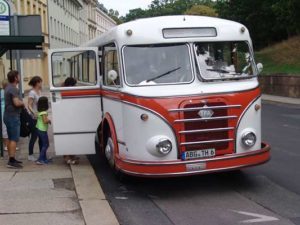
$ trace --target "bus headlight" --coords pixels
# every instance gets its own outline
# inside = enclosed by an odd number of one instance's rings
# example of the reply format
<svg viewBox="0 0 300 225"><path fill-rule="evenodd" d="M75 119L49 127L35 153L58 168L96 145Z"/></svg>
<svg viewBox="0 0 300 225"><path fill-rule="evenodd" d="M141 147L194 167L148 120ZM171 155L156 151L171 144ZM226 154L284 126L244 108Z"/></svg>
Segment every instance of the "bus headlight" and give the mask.
<svg viewBox="0 0 300 225"><path fill-rule="evenodd" d="M242 136L242 143L247 147L251 147L255 145L257 137L256 139L256 137L255 133L250 131L245 132Z"/></svg>
<svg viewBox="0 0 300 225"><path fill-rule="evenodd" d="M158 144L156 146L157 151L162 154L165 155L166 155L171 152L172 148L172 144L170 140L168 139L162 138L164 139L160 139Z"/></svg>

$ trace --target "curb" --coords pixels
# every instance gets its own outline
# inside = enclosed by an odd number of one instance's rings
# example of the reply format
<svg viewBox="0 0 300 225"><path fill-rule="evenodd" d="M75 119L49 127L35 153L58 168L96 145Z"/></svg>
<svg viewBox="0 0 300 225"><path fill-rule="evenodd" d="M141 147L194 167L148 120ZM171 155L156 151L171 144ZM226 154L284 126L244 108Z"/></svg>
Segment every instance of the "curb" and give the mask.
<svg viewBox="0 0 300 225"><path fill-rule="evenodd" d="M80 164L70 166L75 186L76 191L82 211L85 222L86 225L119 225L118 221L104 194L102 189L96 176L94 171L85 155L84 157L81 157Z"/></svg>
<svg viewBox="0 0 300 225"><path fill-rule="evenodd" d="M269 101L274 102L287 104L300 105L300 99L296 98L285 97L272 95L263 94L262 96L262 100L267 101Z"/></svg>

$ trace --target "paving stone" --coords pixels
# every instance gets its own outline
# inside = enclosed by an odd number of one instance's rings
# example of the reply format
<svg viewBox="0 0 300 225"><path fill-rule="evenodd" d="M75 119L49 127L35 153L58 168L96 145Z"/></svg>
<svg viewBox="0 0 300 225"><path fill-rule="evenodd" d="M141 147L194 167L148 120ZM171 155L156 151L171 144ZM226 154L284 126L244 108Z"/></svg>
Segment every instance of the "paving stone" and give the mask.
<svg viewBox="0 0 300 225"><path fill-rule="evenodd" d="M2 182L9 181L11 179L15 172L1 172L0 175L0 184Z"/></svg>
<svg viewBox="0 0 300 225"><path fill-rule="evenodd" d="M35 198L29 199L31 198L23 199L24 198L18 199L19 198L8 199L2 200L0 203L0 214L17 213L32 213L55 212L68 212L81 209L76 198L62 198L54 197L56 198L50 197L52 198L42 198L44 199ZM47 195L47 192L43 194Z"/></svg>
<svg viewBox="0 0 300 225"><path fill-rule="evenodd" d="M31 190L44 189L49 189L54 188L54 185L52 180L50 179L46 179L44 180L37 180L33 181L31 180L27 181L21 180L23 181L13 180L9 181L0 183L0 190L9 190L13 191L20 190L28 190L33 189Z"/></svg>
<svg viewBox="0 0 300 225"><path fill-rule="evenodd" d="M22 199L39 199L42 201L46 200L50 198L77 198L75 191L72 191L64 189L38 189L40 190L32 189L27 189L25 192L22 188L18 190L13 190L15 191L7 190L1 190L0 193L0 203L1 205L3 201L6 201L10 199L17 199L21 200Z"/></svg>
<svg viewBox="0 0 300 225"><path fill-rule="evenodd" d="M80 203L85 220L87 225L117 225L119 224L109 204L106 200L81 200Z"/></svg>
<svg viewBox="0 0 300 225"><path fill-rule="evenodd" d="M105 196L93 169L87 159L85 158L86 159L81 159L81 161L79 165L73 165L71 166L73 173L73 177L78 197L80 200L93 199L105 199Z"/></svg>
<svg viewBox="0 0 300 225"><path fill-rule="evenodd" d="M21 172L16 173L12 180L25 181L33 181L49 179L68 178L72 178L72 175L70 170L64 169L66 170L61 170L58 172L55 170L45 170L30 172L25 172L19 173Z"/></svg>
<svg viewBox="0 0 300 225"><path fill-rule="evenodd" d="M75 212L73 213L43 213L21 214L12 214L0 215L0 217L1 225L55 225L85 225L84 221L80 212Z"/></svg>

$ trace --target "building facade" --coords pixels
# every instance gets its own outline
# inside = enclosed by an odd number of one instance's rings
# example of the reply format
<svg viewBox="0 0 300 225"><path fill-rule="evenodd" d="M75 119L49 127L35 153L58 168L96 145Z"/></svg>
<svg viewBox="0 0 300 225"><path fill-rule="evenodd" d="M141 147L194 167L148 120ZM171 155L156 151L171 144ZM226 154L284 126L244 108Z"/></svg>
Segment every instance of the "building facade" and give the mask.
<svg viewBox="0 0 300 225"><path fill-rule="evenodd" d="M38 75L42 77L46 86L48 85L48 66L47 57L49 46L49 38L48 21L48 17L47 0L12 0L9 2L13 3L14 8L11 14L15 13L19 15L40 15L41 19L41 27L43 37L44 35L44 40L42 53L37 55L34 59L21 59L20 64L21 62L21 71L19 71L22 76L25 89L28 89L28 82L33 76ZM1 70L0 72L1 80L5 78L7 73L10 69L10 62L5 54L1 59L0 64ZM14 59L13 65L16 65Z"/></svg>
<svg viewBox="0 0 300 225"><path fill-rule="evenodd" d="M49 15L48 19L49 24L50 44L50 48L54 48L73 47L80 45L80 28L79 24L80 16L80 12L83 7L82 1L76 0L63 0L65 1L57 0L48 0L48 11Z"/></svg>
<svg viewBox="0 0 300 225"><path fill-rule="evenodd" d="M49 86L48 77L48 50L58 48L76 47L92 39L106 31L116 24L110 17L100 10L98 0L9 0L14 4L17 15L41 15L42 32L45 42L43 45L43 50L39 57L34 59L21 59L21 73L23 80L23 89L28 89L28 82L33 76L38 75L42 77L45 86ZM10 68L10 63L4 55L0 61L0 75L3 80Z"/></svg>
<svg viewBox="0 0 300 225"><path fill-rule="evenodd" d="M96 0L82 0L83 6L82 10L80 12L80 22L79 20L80 28L80 44L87 42L89 40L94 38L95 37L96 27L96 21L95 12Z"/></svg>
<svg viewBox="0 0 300 225"><path fill-rule="evenodd" d="M99 36L109 30L113 27L116 26L116 22L104 12L103 11L98 2L96 9L96 23L97 25L96 36Z"/></svg>

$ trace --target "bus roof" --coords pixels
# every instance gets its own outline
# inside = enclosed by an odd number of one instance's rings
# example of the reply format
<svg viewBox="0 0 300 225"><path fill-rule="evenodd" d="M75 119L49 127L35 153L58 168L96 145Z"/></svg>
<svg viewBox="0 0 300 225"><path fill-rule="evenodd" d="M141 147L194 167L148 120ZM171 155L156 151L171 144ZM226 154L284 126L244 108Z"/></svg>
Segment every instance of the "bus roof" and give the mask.
<svg viewBox="0 0 300 225"><path fill-rule="evenodd" d="M251 44L250 34L245 26L236 22L218 18L211 17L179 15L181 16L168 16L140 19L119 25L113 28L109 31L100 36L99 36L85 44L84 46L100 46L114 42L120 47L124 45L137 45L146 44L169 43L188 42L205 41L203 42L212 41L247 41ZM216 35L206 36L189 36L187 31L187 36L183 36L171 38L166 38L163 33L165 29L179 29L183 29L190 30L194 28L216 28Z"/></svg>

